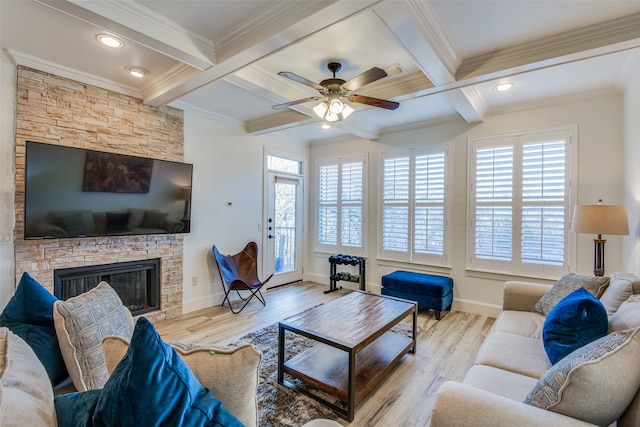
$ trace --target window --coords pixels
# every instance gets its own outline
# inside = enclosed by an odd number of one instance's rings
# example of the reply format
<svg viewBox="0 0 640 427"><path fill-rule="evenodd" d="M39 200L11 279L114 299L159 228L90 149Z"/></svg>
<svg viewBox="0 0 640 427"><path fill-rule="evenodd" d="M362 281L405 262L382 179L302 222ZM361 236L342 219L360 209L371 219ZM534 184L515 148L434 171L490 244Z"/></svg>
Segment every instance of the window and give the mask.
<svg viewBox="0 0 640 427"><path fill-rule="evenodd" d="M568 128L541 132L473 139L469 142L472 153L471 169L469 235L470 252L469 267L475 269L520 275L536 275L540 277L555 277L568 271L570 205L572 176L571 157L572 140L576 129Z"/></svg>
<svg viewBox="0 0 640 427"><path fill-rule="evenodd" d="M381 212L379 254L382 259L437 265L448 265L448 227L449 219L447 174L448 154L448 145L443 144L426 148L407 150L395 150L381 153Z"/></svg>
<svg viewBox="0 0 640 427"><path fill-rule="evenodd" d="M363 229L365 222L365 168L366 164L364 154L350 158L343 158L336 160L318 162L317 173L318 202L317 217L317 234L316 249L334 253L346 253L352 255L363 255L365 245Z"/></svg>

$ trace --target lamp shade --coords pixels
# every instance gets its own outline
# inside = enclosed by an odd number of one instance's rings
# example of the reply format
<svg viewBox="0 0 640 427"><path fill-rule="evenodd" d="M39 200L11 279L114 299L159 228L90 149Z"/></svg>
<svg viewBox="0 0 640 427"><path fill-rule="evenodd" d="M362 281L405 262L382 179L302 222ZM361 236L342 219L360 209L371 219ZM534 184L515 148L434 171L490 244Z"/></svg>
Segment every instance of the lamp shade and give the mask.
<svg viewBox="0 0 640 427"><path fill-rule="evenodd" d="M629 235L628 219L626 209L624 206L597 204L599 205L580 205L575 207L571 230L573 232L579 233L615 235Z"/></svg>

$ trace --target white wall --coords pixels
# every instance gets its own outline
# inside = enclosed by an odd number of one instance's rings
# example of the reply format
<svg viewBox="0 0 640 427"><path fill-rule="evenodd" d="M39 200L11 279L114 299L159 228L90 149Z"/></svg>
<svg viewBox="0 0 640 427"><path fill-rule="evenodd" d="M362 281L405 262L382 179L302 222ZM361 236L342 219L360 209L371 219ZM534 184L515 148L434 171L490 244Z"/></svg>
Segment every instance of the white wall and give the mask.
<svg viewBox="0 0 640 427"><path fill-rule="evenodd" d="M194 164L193 175L191 233L184 236L184 278L183 311L188 312L222 303L223 293L217 268L211 252L212 245L216 245L222 253L237 253L250 241L257 241L261 250L263 246L263 223L264 155L265 147L295 154L305 159L309 155L306 142L286 140L272 136L248 136L240 125L228 122L204 118L185 111L185 161ZM193 287L192 282L195 276L198 284ZM224 206L227 201L232 202L232 207Z"/></svg>
<svg viewBox="0 0 640 427"><path fill-rule="evenodd" d="M15 220L15 205L14 201L15 183L14 149L15 145L15 116L17 73L16 67L11 62L4 52L0 51L0 311L4 307L13 294L15 279L14 236Z"/></svg>
<svg viewBox="0 0 640 427"><path fill-rule="evenodd" d="M625 239L624 252L624 262L625 270L640 276L640 119L640 55L638 55L634 66L629 71L630 78L625 97L625 166L626 178L625 199L629 221L630 236Z"/></svg>
<svg viewBox="0 0 640 427"><path fill-rule="evenodd" d="M316 159L343 153L368 152L369 170L369 210L366 276L368 290L379 292L381 276L397 269L405 269L450 274L454 281L454 308L462 310L496 315L501 304L503 281L511 277L470 272L465 270L466 248L467 171L468 138L539 129L568 124L578 124L578 204L594 204L600 197L608 204L621 204L623 200L624 172L621 166L624 162L623 113L623 98L620 94L609 92L585 96L557 105L496 115L477 125L470 125L461 121L413 130L382 135L378 142L355 140L330 144L312 145L310 157L312 167ZM377 229L377 193L379 153L388 149L446 142L451 141L451 164L453 221L452 270L376 261ZM582 274L593 274L593 236L579 235L577 239L576 263L570 270ZM306 267L308 277L327 283L329 266L326 253L313 253L313 241L309 241L309 255ZM624 266L622 259L622 237L606 236L606 272L620 271ZM312 195L315 188L315 170L311 172ZM349 286L348 282L339 282L343 286Z"/></svg>

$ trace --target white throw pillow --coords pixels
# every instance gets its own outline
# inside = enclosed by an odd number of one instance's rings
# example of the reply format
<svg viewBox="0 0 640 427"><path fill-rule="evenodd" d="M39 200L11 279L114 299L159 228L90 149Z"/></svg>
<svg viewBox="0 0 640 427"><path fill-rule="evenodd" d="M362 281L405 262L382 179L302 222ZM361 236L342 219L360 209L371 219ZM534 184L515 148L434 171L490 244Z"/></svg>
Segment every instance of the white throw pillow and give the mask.
<svg viewBox="0 0 640 427"><path fill-rule="evenodd" d="M82 391L102 388L108 379L108 375L102 348L102 338L111 335L117 335L130 338L134 327L133 319L130 312L123 304L116 292L105 282L101 282L99 285L87 292L64 301L60 300L55 302L53 311L54 323L62 355L69 373L77 390Z"/></svg>
<svg viewBox="0 0 640 427"><path fill-rule="evenodd" d="M252 344L246 344L230 349L224 349L208 344L187 344L186 343L168 343L173 347L193 372L200 383L214 394L232 414L247 427L257 427L258 423L257 389L259 377L259 368L262 355ZM103 345L106 364L109 375L111 374L128 349L129 340L116 336L104 337Z"/></svg>
<svg viewBox="0 0 640 427"><path fill-rule="evenodd" d="M610 284L600 299L607 311L607 314L611 317L628 298L634 293L634 289L640 289L640 277L638 277L628 273L612 273L610 276Z"/></svg>
<svg viewBox="0 0 640 427"><path fill-rule="evenodd" d="M637 359L640 352L640 328L618 332L614 332L575 351L558 362L545 373L525 398L524 403L565 415L598 425L608 425L620 418L640 388L640 364Z"/></svg>
<svg viewBox="0 0 640 427"><path fill-rule="evenodd" d="M640 294L631 296L623 303L622 303L614 315L609 318L609 332L620 331L633 328L640 326Z"/></svg>
<svg viewBox="0 0 640 427"><path fill-rule="evenodd" d="M0 427L57 426L53 392L49 378L45 369L29 345L7 328L2 327L0 331Z"/></svg>

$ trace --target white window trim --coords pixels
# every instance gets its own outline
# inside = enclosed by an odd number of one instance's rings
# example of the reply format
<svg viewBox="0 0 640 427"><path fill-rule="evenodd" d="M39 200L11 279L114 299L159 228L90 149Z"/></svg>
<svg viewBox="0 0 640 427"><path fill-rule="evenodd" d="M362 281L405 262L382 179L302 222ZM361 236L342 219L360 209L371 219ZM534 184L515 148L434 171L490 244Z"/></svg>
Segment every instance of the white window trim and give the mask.
<svg viewBox="0 0 640 427"><path fill-rule="evenodd" d="M575 262L575 254L576 238L570 231L573 208L577 195L578 124L570 124L540 130L516 132L511 133L472 138L468 138L468 179L467 186L468 190L467 213L467 257L466 270L502 274L513 276L534 277L554 280L570 271ZM565 134L568 141L567 157L569 157L566 165L568 178L566 183L565 216L565 257L566 263L563 267L523 263L514 256L512 261L484 260L475 258L475 174L475 155L474 150L479 144L488 146L509 145L501 142L509 139L520 138L520 147L523 143L537 141L548 135L557 137L561 134ZM513 246L520 245L521 222L519 218L518 223L514 227L513 234L517 237ZM514 170L514 182L519 183L521 179L522 166L518 165ZM519 246L515 253L519 255L520 251ZM518 207L523 207L520 200ZM517 201L512 204L516 207Z"/></svg>
<svg viewBox="0 0 640 427"><path fill-rule="evenodd" d="M450 191L451 183L451 167L450 142L405 149L394 149L381 152L379 161L378 206L377 210L378 216L377 232L378 236L377 249L377 259L383 261L391 261L406 264L413 264L451 268L452 226L452 215ZM444 210L443 255L415 254L413 248L413 224L410 225L409 234L409 251L405 253L383 250L383 215L384 203L383 190L384 182L383 163L386 158L410 156L410 199L409 204L410 218L416 205L413 190L413 179L415 172L415 156L430 153L444 153L445 157L444 187L444 201L443 206Z"/></svg>
<svg viewBox="0 0 640 427"><path fill-rule="evenodd" d="M341 253L356 256L366 256L367 241L368 213L368 153L360 153L336 157L332 157L317 159L315 167L315 196L313 197L314 209L314 243L316 252L336 254ZM340 179L338 184L339 194L341 194L342 174L342 165L346 163L353 163L356 162L362 162L363 166L363 173L362 180L363 184L362 217L362 247L348 246L343 246L340 242L341 223L340 222L341 208L341 201L339 197L338 204L338 223L337 227L338 239L336 245L323 244L319 242L318 228L319 222L319 211L320 205L318 197L319 191L319 167L326 165L338 165Z"/></svg>

